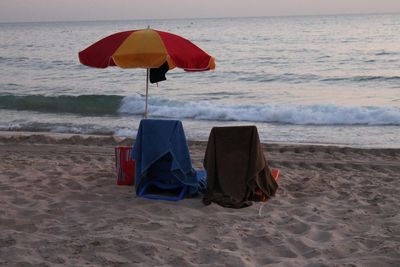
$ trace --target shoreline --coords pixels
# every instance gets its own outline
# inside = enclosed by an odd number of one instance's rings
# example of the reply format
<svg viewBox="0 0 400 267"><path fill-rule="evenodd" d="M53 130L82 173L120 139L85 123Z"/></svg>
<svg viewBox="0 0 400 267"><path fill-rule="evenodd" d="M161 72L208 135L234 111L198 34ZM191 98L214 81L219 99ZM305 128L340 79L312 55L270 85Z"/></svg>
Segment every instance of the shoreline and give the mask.
<svg viewBox="0 0 400 267"><path fill-rule="evenodd" d="M400 262L400 149L365 149L346 147L312 145L264 144L264 152L270 167L279 168L281 173L277 195L264 204L256 203L247 208L237 210L223 208L215 204L204 206L200 197L174 202L148 200L136 197L133 188L129 186L117 186L114 156L114 145L131 145L132 139L122 139L110 136L85 136L79 135L0 132L0 266L33 265L52 266L57 265L78 266L89 265L102 266L131 265L146 266L260 266L271 265L303 266L307 265L330 266L356 265L363 266L398 266ZM189 149L194 168L201 169L207 141L189 141Z"/></svg>
<svg viewBox="0 0 400 267"><path fill-rule="evenodd" d="M68 133L39 132L19 131L0 131L0 143L16 143L20 142L27 143L52 144L66 144L70 143L72 145L115 145L132 145L134 142L134 138L111 135L78 134ZM328 147L332 147L340 149L372 150L377 150L400 151L400 148L376 147L368 147L336 144L332 143L312 143L306 142L302 143L296 142L280 142L262 142L263 146L276 147ZM203 144L207 144L207 140L197 140L187 138L188 145L200 143Z"/></svg>

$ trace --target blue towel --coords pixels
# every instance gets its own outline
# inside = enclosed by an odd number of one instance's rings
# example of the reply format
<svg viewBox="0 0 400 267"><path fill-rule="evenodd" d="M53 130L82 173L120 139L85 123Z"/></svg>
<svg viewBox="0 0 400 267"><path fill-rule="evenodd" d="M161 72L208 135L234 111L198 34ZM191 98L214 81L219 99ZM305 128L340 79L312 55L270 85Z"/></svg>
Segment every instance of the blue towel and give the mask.
<svg viewBox="0 0 400 267"><path fill-rule="evenodd" d="M143 188L154 185L161 189L180 188L186 192L183 194L196 195L199 191L203 192L206 187L205 172L197 172L193 169L184 131L181 121L173 120L163 120L143 119L140 124L135 143L132 151L132 155L135 160L135 178L136 194L143 197ZM152 195L148 197L158 199L163 198ZM165 199L168 200L177 200L175 199Z"/></svg>

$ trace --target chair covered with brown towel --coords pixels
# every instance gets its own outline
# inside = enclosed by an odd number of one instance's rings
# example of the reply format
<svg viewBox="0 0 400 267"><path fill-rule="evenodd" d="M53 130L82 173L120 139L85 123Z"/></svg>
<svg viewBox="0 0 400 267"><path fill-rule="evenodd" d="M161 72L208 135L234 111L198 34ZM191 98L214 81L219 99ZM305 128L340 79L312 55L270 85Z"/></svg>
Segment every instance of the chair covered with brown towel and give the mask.
<svg viewBox="0 0 400 267"><path fill-rule="evenodd" d="M253 201L264 201L274 195L278 187L276 180L280 170L271 171L266 162L256 126L234 126L232 127L215 127L211 130L205 154L204 164L207 174L207 188L206 193L203 199L204 204L208 205L213 202L225 207L236 208L243 208L251 205Z"/></svg>

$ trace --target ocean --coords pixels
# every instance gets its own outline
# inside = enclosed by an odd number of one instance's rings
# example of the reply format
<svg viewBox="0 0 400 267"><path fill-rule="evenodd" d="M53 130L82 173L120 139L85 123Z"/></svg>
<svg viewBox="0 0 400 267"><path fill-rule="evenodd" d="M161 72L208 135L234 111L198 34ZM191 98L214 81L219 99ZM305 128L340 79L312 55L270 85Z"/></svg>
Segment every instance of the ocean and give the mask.
<svg viewBox="0 0 400 267"><path fill-rule="evenodd" d="M217 67L215 71L195 73L175 69L168 72L166 81L150 85L149 92L149 117L154 118L182 120L188 140L207 140L211 127L229 125L256 125L262 142L311 143L361 147L400 147L400 14L373 14L369 15L349 15L200 19L109 21L18 23L0 23L0 131L23 131L110 135L134 137L144 110L146 70L142 69L122 69L115 67L96 69L81 65L78 59L78 52L100 39L115 32L150 27L159 30L171 32L187 38L216 58Z"/></svg>

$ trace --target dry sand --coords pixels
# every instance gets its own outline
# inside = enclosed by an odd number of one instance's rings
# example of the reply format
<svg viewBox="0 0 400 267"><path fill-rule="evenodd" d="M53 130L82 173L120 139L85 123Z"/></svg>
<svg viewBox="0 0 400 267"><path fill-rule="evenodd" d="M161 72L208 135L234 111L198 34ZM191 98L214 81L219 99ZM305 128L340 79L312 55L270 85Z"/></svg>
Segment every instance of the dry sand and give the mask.
<svg viewBox="0 0 400 267"><path fill-rule="evenodd" d="M115 185L114 144L130 144L133 140L121 140L111 137L91 137L2 132L0 136L0 265L11 266L293 266L400 266L400 149L361 149L329 146L265 144L265 153L270 165L281 169L280 188L276 196L263 205L258 203L248 208L237 210L223 208L215 204L204 206L199 198L175 202L154 201L136 198L131 187ZM201 168L206 142L190 142L190 151L195 167Z"/></svg>

